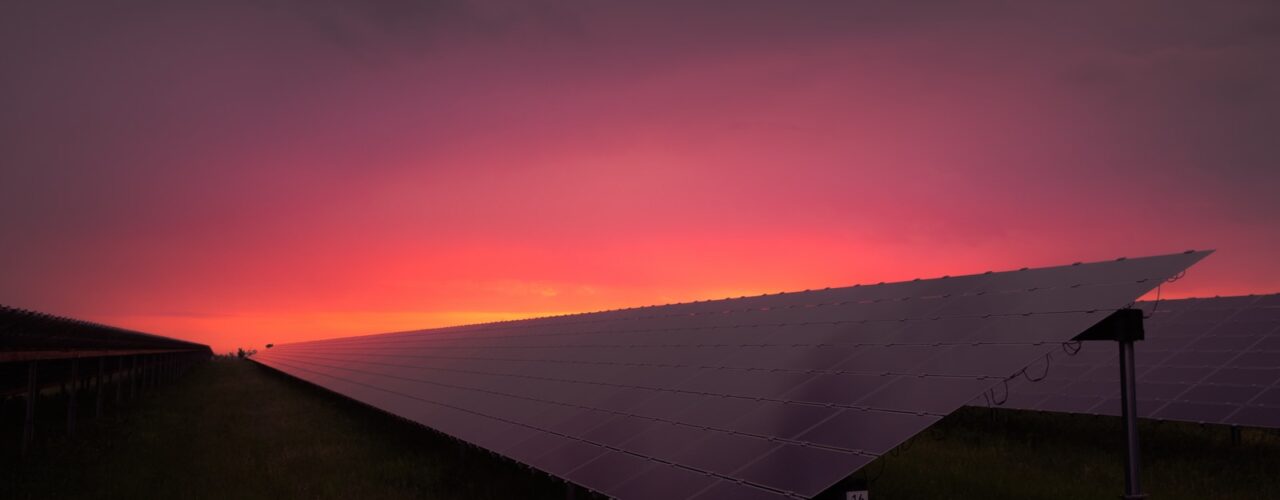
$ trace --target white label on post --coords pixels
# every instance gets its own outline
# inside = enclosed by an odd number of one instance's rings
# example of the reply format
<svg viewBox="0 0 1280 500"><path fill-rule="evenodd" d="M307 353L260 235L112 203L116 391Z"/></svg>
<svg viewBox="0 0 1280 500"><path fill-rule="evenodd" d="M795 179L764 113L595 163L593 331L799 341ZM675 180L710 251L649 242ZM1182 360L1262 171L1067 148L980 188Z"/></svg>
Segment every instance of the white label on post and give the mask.
<svg viewBox="0 0 1280 500"><path fill-rule="evenodd" d="M864 490L859 490L855 491L846 491L846 500L869 500L869 496L868 491Z"/></svg>

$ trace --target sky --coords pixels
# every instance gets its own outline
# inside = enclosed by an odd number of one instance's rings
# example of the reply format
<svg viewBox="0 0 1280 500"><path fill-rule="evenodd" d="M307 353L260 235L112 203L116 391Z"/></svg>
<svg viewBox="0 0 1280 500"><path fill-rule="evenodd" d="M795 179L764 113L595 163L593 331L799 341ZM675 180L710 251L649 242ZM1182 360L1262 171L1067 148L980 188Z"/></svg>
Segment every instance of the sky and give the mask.
<svg viewBox="0 0 1280 500"><path fill-rule="evenodd" d="M0 3L0 303L207 343L218 352L273 343L625 307L1206 249L1219 251L1161 292L1167 297L1280 292L1280 30L1280 2L1072 2L482 1L458 2L271 0L50 2Z"/></svg>

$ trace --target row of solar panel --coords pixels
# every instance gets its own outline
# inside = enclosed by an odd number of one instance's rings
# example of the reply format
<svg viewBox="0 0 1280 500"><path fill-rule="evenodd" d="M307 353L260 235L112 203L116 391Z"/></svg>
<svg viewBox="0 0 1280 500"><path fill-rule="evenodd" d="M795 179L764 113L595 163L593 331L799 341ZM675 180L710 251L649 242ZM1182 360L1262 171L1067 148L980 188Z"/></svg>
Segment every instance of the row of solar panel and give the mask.
<svg viewBox="0 0 1280 500"><path fill-rule="evenodd" d="M781 490L813 495L825 487L826 475L810 467L778 471L769 465L800 459L844 471L853 470L874 458L867 454L758 435L750 431L778 432L776 422L786 422L790 435L837 444L865 446L876 442L840 432L845 424L857 421L869 431L861 437L874 438L872 430L916 433L938 417L901 415L815 406L776 405L764 406L758 403L699 405L686 400L676 401L638 392L622 392L615 398L616 408L644 405L643 412L632 414L482 392L433 386L430 399L415 395L415 382L346 372L335 368L275 361L276 368L397 415L430 425L437 430L586 486L619 497L652 498L687 497L718 482L737 487L737 477ZM727 429L707 428L693 422L721 421L730 411L738 411L743 420ZM898 443L881 442L886 449ZM770 491L751 487L762 495Z"/></svg>
<svg viewBox="0 0 1280 500"><path fill-rule="evenodd" d="M435 329L430 336L414 339L420 341L435 341L461 337L469 341L494 338L526 337L540 334L561 335L626 332L617 323L648 319L649 331L668 329L680 331L710 326L805 323L823 321L824 312L811 310L822 305L834 306L826 319L849 322L870 321L924 320L939 317L992 316L1065 311L1114 310L1115 296L1126 296L1135 283L1156 286L1153 274L1166 274L1159 268L1180 256L1162 256L1163 261L1143 260L1150 266L1132 265L1129 259L1106 262L1074 265L905 282L657 306ZM378 342L407 336L419 338L420 331L335 339L329 342ZM794 311L791 322L774 320L768 313L779 314ZM1198 261L1207 252L1182 254ZM1100 287L1092 293L1081 293L1080 287ZM743 319L737 313L764 313ZM928 299L953 299L943 304Z"/></svg>
<svg viewBox="0 0 1280 500"><path fill-rule="evenodd" d="M1280 295L1190 299L1139 304L1152 312L1146 324L1146 340L1136 343L1138 415L1149 418L1234 425L1280 428ZM1075 356L1060 356L1046 368L1049 372L1039 383L1022 380L1012 383L1005 407L1064 412L1115 415L1119 413L1117 355L1113 346L1085 344Z"/></svg>
<svg viewBox="0 0 1280 500"><path fill-rule="evenodd" d="M186 341L70 318L62 317L0 305L0 351L9 353L22 352L32 354L32 360L41 358L31 353L61 351L56 357L64 357L68 351L147 350L192 350L212 354L207 346Z"/></svg>
<svg viewBox="0 0 1280 500"><path fill-rule="evenodd" d="M258 355L262 363L611 496L623 498L679 497L728 498L756 495L809 497L818 493L1091 326L1204 256L1205 252L1111 262L638 309L286 345Z"/></svg>

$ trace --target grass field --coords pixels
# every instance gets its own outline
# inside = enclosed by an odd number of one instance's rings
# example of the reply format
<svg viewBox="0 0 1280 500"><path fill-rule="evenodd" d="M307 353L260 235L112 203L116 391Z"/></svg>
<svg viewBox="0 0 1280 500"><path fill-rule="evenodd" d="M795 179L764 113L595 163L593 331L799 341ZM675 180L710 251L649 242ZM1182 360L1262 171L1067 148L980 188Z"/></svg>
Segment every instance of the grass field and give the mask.
<svg viewBox="0 0 1280 500"><path fill-rule="evenodd" d="M65 438L50 430L26 462L2 461L2 498L565 498L567 485L513 463L464 446L415 425L361 406L244 361L209 362L123 411L120 416L85 421L77 438ZM856 475L870 481L873 499L1072 499L1117 498L1122 488L1119 420L1114 418L1049 414L970 408L954 414ZM1245 429L1241 445L1231 445L1227 429L1187 424L1144 422L1142 432L1146 465L1144 483L1154 499L1280 499L1280 435L1273 431ZM59 408L46 408L44 427L58 428Z"/></svg>
<svg viewBox="0 0 1280 500"><path fill-rule="evenodd" d="M161 498L165 499L292 498L394 499L399 498L565 498L565 484L541 474L456 444L421 427L331 395L246 361L208 362L128 408L121 423L109 416L99 421L85 420L79 438L48 437L25 463L5 463L0 498ZM65 409L46 405L44 413L54 418L44 426L60 430Z"/></svg>
<svg viewBox="0 0 1280 500"><path fill-rule="evenodd" d="M867 468L865 474L878 478L872 483L873 499L947 498L952 499L1115 499L1123 492L1123 434L1119 418L974 408L966 408L952 415ZM1153 500L1280 499L1280 434L1272 430L1243 429L1239 446L1231 444L1229 428L1185 423L1141 421L1140 433L1143 451L1143 487Z"/></svg>

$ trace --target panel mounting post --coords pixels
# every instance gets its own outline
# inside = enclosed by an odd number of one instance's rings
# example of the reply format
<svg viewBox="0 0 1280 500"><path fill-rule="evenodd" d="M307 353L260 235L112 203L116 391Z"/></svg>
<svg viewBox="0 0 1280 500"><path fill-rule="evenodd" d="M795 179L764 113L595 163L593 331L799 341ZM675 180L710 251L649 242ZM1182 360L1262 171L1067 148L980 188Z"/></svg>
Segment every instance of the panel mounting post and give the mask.
<svg viewBox="0 0 1280 500"><path fill-rule="evenodd" d="M96 391L96 401L95 418L101 418L103 412L104 398L104 381L106 358L104 357L98 357L98 372L95 385Z"/></svg>
<svg viewBox="0 0 1280 500"><path fill-rule="evenodd" d="M123 387L124 367L123 356L116 356L116 369L111 377L115 388L115 411L118 412L123 400Z"/></svg>
<svg viewBox="0 0 1280 500"><path fill-rule="evenodd" d="M79 381L78 358L72 358L70 364L70 372L69 376L70 386L70 391L67 395L67 434L74 437L76 430L77 404L78 391L76 386Z"/></svg>
<svg viewBox="0 0 1280 500"><path fill-rule="evenodd" d="M36 361L28 361L28 385L26 393L26 401L24 425L21 453L25 457L32 445L35 435L35 409L36 399L39 392L37 379L38 375Z"/></svg>
<svg viewBox="0 0 1280 500"><path fill-rule="evenodd" d="M130 386L129 391L129 399L132 400L136 399L138 388L138 377L139 373L138 366L138 355L130 356L129 382Z"/></svg>
<svg viewBox="0 0 1280 500"><path fill-rule="evenodd" d="M1145 499L1146 495L1142 493L1140 478L1140 469L1141 465L1139 440L1137 423L1136 386L1134 362L1134 347L1132 339L1119 340L1121 383L1121 394L1122 414L1125 428L1126 442L1125 494L1123 498L1127 500Z"/></svg>
<svg viewBox="0 0 1280 500"><path fill-rule="evenodd" d="M1126 440L1125 487L1124 500L1145 500L1148 496L1142 492L1140 475L1141 465L1137 417L1136 382L1134 352L1134 342L1144 339L1145 334L1143 326L1144 313L1141 309L1125 308L1117 311L1076 337L1074 340L1112 340L1118 342L1119 352L1121 410Z"/></svg>

